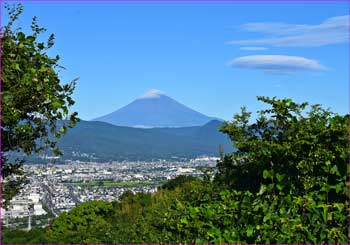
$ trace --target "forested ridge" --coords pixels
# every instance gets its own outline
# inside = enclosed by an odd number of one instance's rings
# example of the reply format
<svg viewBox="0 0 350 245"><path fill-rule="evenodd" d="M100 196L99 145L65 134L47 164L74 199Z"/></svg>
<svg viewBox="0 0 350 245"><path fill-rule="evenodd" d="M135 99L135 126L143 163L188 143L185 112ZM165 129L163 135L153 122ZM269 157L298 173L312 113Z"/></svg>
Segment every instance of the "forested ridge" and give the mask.
<svg viewBox="0 0 350 245"><path fill-rule="evenodd" d="M67 213L63 213L58 217L45 229L35 229L28 232L3 229L3 243L197 243L348 243L349 231L349 164L349 115L341 116L324 109L319 105L310 106L306 103L298 104L289 99L258 97L260 101L266 102L269 108L260 112L255 122L250 118L250 114L244 107L240 114L235 115L233 121L224 123L221 130L230 137L237 150L232 153L222 153L216 168L207 170L202 178L187 176L180 176L166 183L154 194L125 192L116 202L94 201L83 203Z"/></svg>

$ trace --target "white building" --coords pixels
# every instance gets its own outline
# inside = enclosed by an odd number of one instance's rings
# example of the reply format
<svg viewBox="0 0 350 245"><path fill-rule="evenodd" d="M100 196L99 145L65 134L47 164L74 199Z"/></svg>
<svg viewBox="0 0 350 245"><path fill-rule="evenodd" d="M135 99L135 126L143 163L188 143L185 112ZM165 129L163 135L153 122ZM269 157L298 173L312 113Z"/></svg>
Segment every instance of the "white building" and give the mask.
<svg viewBox="0 0 350 245"><path fill-rule="evenodd" d="M36 203L38 204L34 204L34 215L44 215L48 213L43 209L43 208L41 203Z"/></svg>

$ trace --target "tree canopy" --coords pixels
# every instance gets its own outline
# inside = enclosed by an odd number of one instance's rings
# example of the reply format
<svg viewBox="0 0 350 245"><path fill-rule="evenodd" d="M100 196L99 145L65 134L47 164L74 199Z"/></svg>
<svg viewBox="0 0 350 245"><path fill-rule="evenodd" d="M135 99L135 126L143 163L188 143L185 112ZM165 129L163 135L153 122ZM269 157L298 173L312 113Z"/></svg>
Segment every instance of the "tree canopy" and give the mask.
<svg viewBox="0 0 350 245"><path fill-rule="evenodd" d="M73 127L78 120L77 112L69 113L68 109L75 103L71 96L74 89L76 80L62 85L59 76L59 69L64 69L58 63L60 56L50 57L47 52L54 44L54 37L52 33L46 42L41 42L40 34L47 31L39 26L35 16L32 21L30 34L25 34L21 28L15 28L15 24L23 10L23 6L20 4L15 6L5 5L9 15L9 22L3 28L1 32L1 65L2 69L1 80L1 145L2 157L3 197L7 202L18 191L20 180L15 178L22 175L20 167L23 162L19 156L42 151L45 147L50 147L56 155L61 153L56 146L56 139L66 132L67 127ZM63 124L58 127L58 120L66 120Z"/></svg>
<svg viewBox="0 0 350 245"><path fill-rule="evenodd" d="M257 99L271 105L270 109L260 111L259 116L255 123L249 123L250 113L243 107L241 114L236 115L231 123L225 121L221 131L229 135L238 150L234 153L226 155L218 164L218 174L215 179L222 184L238 190L249 190L253 192L257 192L266 187L273 187L277 191L283 188L296 193L304 193L327 189L327 197L339 201L345 201L342 197L345 186L347 171L347 165L349 157L349 115L341 116L324 109L319 105L314 105L307 110L308 103L297 104L290 99L281 99L262 97ZM275 185L278 181L283 182L283 186Z"/></svg>

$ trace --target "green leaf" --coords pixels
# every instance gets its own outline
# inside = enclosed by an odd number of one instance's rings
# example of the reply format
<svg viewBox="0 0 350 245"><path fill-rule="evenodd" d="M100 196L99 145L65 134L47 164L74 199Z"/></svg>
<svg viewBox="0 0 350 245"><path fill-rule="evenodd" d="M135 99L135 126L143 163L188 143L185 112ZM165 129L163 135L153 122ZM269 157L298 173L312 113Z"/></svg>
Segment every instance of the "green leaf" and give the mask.
<svg viewBox="0 0 350 245"><path fill-rule="evenodd" d="M284 179L285 175L277 173L276 176L276 177L278 181L279 182L280 182Z"/></svg>
<svg viewBox="0 0 350 245"><path fill-rule="evenodd" d="M188 224L188 222L187 218L184 217L180 219L180 222L183 224Z"/></svg>
<svg viewBox="0 0 350 245"><path fill-rule="evenodd" d="M263 173L263 178L266 179L270 178L271 176L270 171L266 170L264 170Z"/></svg>
<svg viewBox="0 0 350 245"><path fill-rule="evenodd" d="M18 39L19 41L23 41L25 38L25 36L23 32L19 32L18 35Z"/></svg>
<svg viewBox="0 0 350 245"><path fill-rule="evenodd" d="M250 237L252 236L254 231L253 227L249 226L246 232L247 236Z"/></svg>
<svg viewBox="0 0 350 245"><path fill-rule="evenodd" d="M332 174L336 174L337 176L341 176L340 175L337 165L335 165L330 169L330 173Z"/></svg>
<svg viewBox="0 0 350 245"><path fill-rule="evenodd" d="M195 240L195 244L204 244L207 243L202 240L198 238Z"/></svg>
<svg viewBox="0 0 350 245"><path fill-rule="evenodd" d="M259 193L257 194L261 195L264 194L267 190L266 184L265 186L263 183L260 187Z"/></svg>
<svg viewBox="0 0 350 245"><path fill-rule="evenodd" d="M21 71L19 64L15 64L15 69L19 71Z"/></svg>
<svg viewBox="0 0 350 245"><path fill-rule="evenodd" d="M37 91L41 91L43 88L43 87L39 82L39 85L38 83L36 87Z"/></svg>
<svg viewBox="0 0 350 245"><path fill-rule="evenodd" d="M9 92L5 92L7 91L3 92L2 92L1 96L2 98L2 102L3 104L7 104L11 102L13 98L12 94Z"/></svg>
<svg viewBox="0 0 350 245"><path fill-rule="evenodd" d="M37 46L39 49L44 49L44 43L38 43Z"/></svg>
<svg viewBox="0 0 350 245"><path fill-rule="evenodd" d="M62 132L63 134L66 133L67 128L65 126L61 126L59 130L61 134Z"/></svg>
<svg viewBox="0 0 350 245"><path fill-rule="evenodd" d="M220 194L221 200L225 200L229 197L230 193L228 190L224 190L226 191L221 191Z"/></svg>
<svg viewBox="0 0 350 245"><path fill-rule="evenodd" d="M335 189L336 193L340 193L339 192L344 189L344 184L345 183L342 182L338 183L335 187Z"/></svg>
<svg viewBox="0 0 350 245"><path fill-rule="evenodd" d="M59 149L55 148L54 150L53 148L53 151L56 156L62 156L63 154L62 153Z"/></svg>

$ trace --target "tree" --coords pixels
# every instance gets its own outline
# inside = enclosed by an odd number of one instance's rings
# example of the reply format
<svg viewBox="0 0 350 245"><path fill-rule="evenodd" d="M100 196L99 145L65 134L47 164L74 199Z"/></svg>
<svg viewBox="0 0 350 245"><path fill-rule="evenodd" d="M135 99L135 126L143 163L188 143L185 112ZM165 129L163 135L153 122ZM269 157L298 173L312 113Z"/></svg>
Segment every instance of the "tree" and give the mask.
<svg viewBox="0 0 350 245"><path fill-rule="evenodd" d="M111 214L113 208L112 204L104 201L88 201L76 207L67 213L62 213L59 217L55 219L47 232L47 239L52 243L61 243L66 244L71 243L75 244L80 243L108 243L111 239L110 234L111 224L107 221Z"/></svg>
<svg viewBox="0 0 350 245"><path fill-rule="evenodd" d="M3 227L2 230L3 239L1 240L2 244L43 244L47 243L46 238L46 231L42 228L34 228L29 231L8 229L9 228Z"/></svg>
<svg viewBox="0 0 350 245"><path fill-rule="evenodd" d="M269 186L277 192L282 187L274 184L283 181L283 190L299 193L306 193L319 190L327 190L327 200L345 202L345 188L349 155L349 150L350 115L341 116L324 109L319 105L314 105L306 112L308 103L297 104L290 99L281 99L262 97L257 99L266 103L272 108L261 111L255 123L249 123L251 114L243 108L241 114L235 115L233 122L225 122L221 131L229 135L237 149L235 153L224 156L218 164L218 173L215 180L222 185L240 190L248 190L254 192L260 191L262 185Z"/></svg>
<svg viewBox="0 0 350 245"><path fill-rule="evenodd" d="M163 189L174 190L175 188L183 186L185 183L197 180L197 178L193 176L189 175L179 175L173 179L169 180L162 185L161 188Z"/></svg>
<svg viewBox="0 0 350 245"><path fill-rule="evenodd" d="M73 105L75 101L71 98L77 78L68 84L61 85L57 69L64 69L58 63L60 56L52 58L46 53L54 44L54 34L50 35L46 43L40 41L39 35L47 30L38 26L36 17L33 18L31 26L31 34L27 35L19 28L14 28L14 24L18 19L24 8L21 4L12 6L5 5L9 15L9 21L1 32L1 65L2 69L1 82L1 98L2 102L1 113L1 133L2 171L1 175L3 180L2 193L6 205L11 198L19 189L23 180L23 173L21 169L23 162L21 156L39 152L48 147L57 155L62 154L56 146L56 139L66 132L67 127L73 127L78 120L76 111L69 115L68 108ZM59 124L60 119L65 121Z"/></svg>

